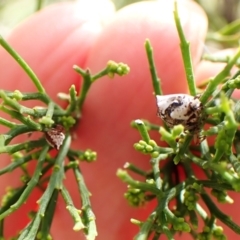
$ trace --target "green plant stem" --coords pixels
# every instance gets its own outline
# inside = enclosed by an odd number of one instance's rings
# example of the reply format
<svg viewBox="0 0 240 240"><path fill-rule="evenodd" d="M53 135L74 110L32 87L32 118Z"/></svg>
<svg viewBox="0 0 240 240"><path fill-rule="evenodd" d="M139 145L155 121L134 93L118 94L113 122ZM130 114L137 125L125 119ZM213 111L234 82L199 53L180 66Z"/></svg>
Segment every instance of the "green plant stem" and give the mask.
<svg viewBox="0 0 240 240"><path fill-rule="evenodd" d="M192 182L192 184L196 183L205 187L215 189L222 191L227 190L233 191L234 190L232 186L230 184L226 183L219 183L219 181L215 180L195 180L195 178Z"/></svg>
<svg viewBox="0 0 240 240"><path fill-rule="evenodd" d="M228 24L219 30L218 33L224 35L228 35L233 34L239 32L240 26L240 19L238 19Z"/></svg>
<svg viewBox="0 0 240 240"><path fill-rule="evenodd" d="M41 150L35 152L18 159L15 160L11 163L5 167L0 169L0 175L2 175L8 172L10 172L19 167L20 166L21 166L34 159L38 158L40 154Z"/></svg>
<svg viewBox="0 0 240 240"><path fill-rule="evenodd" d="M54 113L54 109L55 105L54 102L50 102L48 105L48 108L46 113L46 117L48 117L52 119Z"/></svg>
<svg viewBox="0 0 240 240"><path fill-rule="evenodd" d="M240 55L240 49L238 49L238 50L234 56L230 59L228 63L224 68L213 80L209 81L209 83L206 89L202 95L201 95L200 99L203 104L205 104L215 90L222 81L229 75L230 71L238 59L239 59Z"/></svg>
<svg viewBox="0 0 240 240"><path fill-rule="evenodd" d="M147 143L149 143L150 139L151 140L149 136L148 132L143 121L138 119L139 120L135 120L135 123L140 134L143 140Z"/></svg>
<svg viewBox="0 0 240 240"><path fill-rule="evenodd" d="M19 151L24 150L30 151L31 150L37 147L42 147L44 143L46 143L45 139L41 139L39 140L33 141L29 141L18 144L9 145L1 147L0 148L0 153L5 153L12 154Z"/></svg>
<svg viewBox="0 0 240 240"><path fill-rule="evenodd" d="M144 223L141 225L139 233L134 237L134 240L144 240L148 239L148 238L150 234L151 229L157 217L157 215L155 211L153 211Z"/></svg>
<svg viewBox="0 0 240 240"><path fill-rule="evenodd" d="M177 1L175 1L174 4L174 13L175 25L176 25L180 41L180 45L183 61L189 89L191 95L195 96L197 93L196 88L194 75L193 70L192 61L191 57L190 46L189 42L187 42L183 31L178 13L177 5Z"/></svg>
<svg viewBox="0 0 240 240"><path fill-rule="evenodd" d="M138 174L139 175L145 177L146 177L148 173L147 172L143 170L128 162L124 164L124 169L126 169Z"/></svg>
<svg viewBox="0 0 240 240"><path fill-rule="evenodd" d="M33 121L29 116L25 117L23 115L16 111L12 110L9 109L4 106L1 106L0 104L0 110L8 114L13 118L14 118L18 120L24 124L36 130L37 131L41 131L42 128L41 125Z"/></svg>
<svg viewBox="0 0 240 240"><path fill-rule="evenodd" d="M1 220L16 210L25 202L35 186L36 186L40 177L43 164L45 160L49 147L47 146L45 146L42 151L39 157L37 166L35 171L31 179L28 183L27 186L22 194L19 198L17 202L12 205L11 206L8 210L0 214L0 220Z"/></svg>
<svg viewBox="0 0 240 240"><path fill-rule="evenodd" d="M173 234L172 233L169 229L169 227L164 225L162 228L162 230L166 235L168 238L168 240L174 240Z"/></svg>
<svg viewBox="0 0 240 240"><path fill-rule="evenodd" d="M31 92L27 93L21 93L22 95L21 101L35 100L39 100L46 104L50 103L49 102L49 99L45 93L35 92ZM15 94L15 92L8 91L4 90L4 91L6 95L7 96L11 98L14 98Z"/></svg>
<svg viewBox="0 0 240 240"><path fill-rule="evenodd" d="M197 230L198 229L198 225L199 223L197 214L195 210L190 210L189 213L189 220L194 230ZM195 237L196 239L196 236Z"/></svg>
<svg viewBox="0 0 240 240"><path fill-rule="evenodd" d="M161 200L160 207L159 205L158 211L161 210L161 211L168 205L169 201L173 199L175 196L179 195L181 191L185 188L186 188L186 182L182 182L176 186L165 192L164 191L164 196Z"/></svg>
<svg viewBox="0 0 240 240"><path fill-rule="evenodd" d="M0 214L4 213L5 212L9 209L10 209L12 205L16 203L16 200L17 202L20 196L21 196L24 191L26 187L26 185L22 186L21 188L10 190L11 192L11 197L7 199L7 201L2 202L2 205L0 210ZM3 220L2 218L1 222Z"/></svg>
<svg viewBox="0 0 240 240"><path fill-rule="evenodd" d="M230 161L234 169L239 176L240 174L240 163L238 158L235 158L237 157L233 154L231 154L229 158Z"/></svg>
<svg viewBox="0 0 240 240"><path fill-rule="evenodd" d="M152 130L159 131L159 125L148 122L150 121L144 120L143 121L147 129Z"/></svg>
<svg viewBox="0 0 240 240"><path fill-rule="evenodd" d="M109 68L107 67L104 69L92 76L92 82L93 82L102 77L108 75L109 71Z"/></svg>
<svg viewBox="0 0 240 240"><path fill-rule="evenodd" d="M137 181L130 177L128 173L125 171L121 169L118 169L117 174L118 177L124 182L135 188L140 189L146 191L148 191L156 195L162 195L162 193L158 188L157 190L156 186L148 183L144 183L139 181Z"/></svg>
<svg viewBox="0 0 240 240"><path fill-rule="evenodd" d="M207 61L221 63L221 62L223 63L227 63L229 62L229 58L231 58L227 55L228 56L217 56L210 54L212 55L208 54L204 54L202 58L202 59ZM240 59L238 59L235 64L238 66L240 65Z"/></svg>
<svg viewBox="0 0 240 240"><path fill-rule="evenodd" d="M69 212L75 223L73 229L74 231L78 231L86 227L84 225L83 223L79 214L80 214L80 210L76 209L70 196L70 195L65 186L63 186L61 192L61 193L66 204L66 208Z"/></svg>
<svg viewBox="0 0 240 240"><path fill-rule="evenodd" d="M40 233L41 239L48 239L49 234L53 219L57 203L58 196L59 194L59 192L56 188L53 193L49 203L46 210L44 217L43 216L40 229Z"/></svg>
<svg viewBox="0 0 240 240"><path fill-rule="evenodd" d="M77 110L78 112L77 97L77 93L75 87L75 85L72 85L69 90L70 99L70 103L67 109L66 110L66 115L71 115L69 114Z"/></svg>
<svg viewBox="0 0 240 240"><path fill-rule="evenodd" d="M78 166L73 169L75 177L77 181L79 192L81 193L82 207L83 215L85 219L84 222L87 228L86 231L87 234L86 235L87 240L93 240L96 238L97 234L97 232L95 220L95 216L92 210L90 200L89 198L90 194L86 186L84 179L80 170Z"/></svg>
<svg viewBox="0 0 240 240"><path fill-rule="evenodd" d="M15 127L14 127L9 131L5 134L4 133L5 139L5 145L9 144L10 141L17 136L18 136L25 133L30 133L36 129L34 129L28 126L24 125L19 125L21 124L17 125L17 123Z"/></svg>
<svg viewBox="0 0 240 240"><path fill-rule="evenodd" d="M39 92L45 94L45 90L40 81L36 75L33 71L28 65L17 52L13 50L7 42L0 36L0 45L11 55L22 68L27 74L30 78L36 87Z"/></svg>
<svg viewBox="0 0 240 240"><path fill-rule="evenodd" d="M158 78L156 69L153 58L153 49L152 47L149 39L148 38L145 42L145 48L147 55L150 71L151 75L152 83L154 90L155 95L163 95L163 93L161 87L159 78Z"/></svg>
<svg viewBox="0 0 240 240"><path fill-rule="evenodd" d="M220 211L215 204L207 194L201 194L201 196L204 202L208 208L211 214L215 216L216 217L230 228L235 232L238 234L240 234L240 226L239 226L232 221L229 216Z"/></svg>
<svg viewBox="0 0 240 240"><path fill-rule="evenodd" d="M151 162L152 167L154 176L155 183L157 188L160 190L161 190L162 186L162 180L160 176L160 168L159 166L160 158L156 159L158 158L152 158L150 162Z"/></svg>
<svg viewBox="0 0 240 240"><path fill-rule="evenodd" d="M182 146L181 145L179 151L174 158L174 160L173 160L175 164L177 164L181 161L181 157L183 157L183 156L187 151L187 149L192 139L192 136L191 135L187 135L185 140Z"/></svg>
<svg viewBox="0 0 240 240"><path fill-rule="evenodd" d="M226 43L229 47L229 45L233 45L237 46L239 42L239 34L229 35L224 35L220 34L217 32L215 33L208 33L207 36L207 40L210 41L215 41L219 43Z"/></svg>
<svg viewBox="0 0 240 240"><path fill-rule="evenodd" d="M75 65L73 67L76 72L80 74L83 78L83 80L79 96L78 101L79 111L81 112L83 104L85 100L87 94L90 88L92 83L92 79L89 70L84 71L79 67Z"/></svg>
<svg viewBox="0 0 240 240"><path fill-rule="evenodd" d="M63 162L66 156L70 146L71 142L71 136L67 135L59 152L57 156L54 168L54 170L49 181L47 188L42 196L38 201L39 205L39 209L35 217L30 225L28 225L20 236L18 240L24 240L26 239L31 240L35 240L37 232L39 228L41 221L42 217L44 217L48 205L51 199L55 189L59 190L62 186L62 181L64 177L64 171Z"/></svg>
<svg viewBox="0 0 240 240"><path fill-rule="evenodd" d="M15 127L17 124L7 120L1 117L0 118L0 125L7 126L5 127L11 128Z"/></svg>
<svg viewBox="0 0 240 240"><path fill-rule="evenodd" d="M210 169L214 171L220 175L226 182L232 186L234 185L232 184L236 184L240 185L240 183L239 179L233 176L233 175L226 171L225 167L224 169L220 164L208 160L206 161L195 156L190 154L190 156L189 154L191 160L202 168L205 169ZM235 186L236 188L236 185Z"/></svg>
<svg viewBox="0 0 240 240"><path fill-rule="evenodd" d="M4 101L4 105L10 106L9 107L23 115L24 114L34 115L35 114L34 110L23 106L18 103L18 101L7 96L3 90L0 90L0 96Z"/></svg>

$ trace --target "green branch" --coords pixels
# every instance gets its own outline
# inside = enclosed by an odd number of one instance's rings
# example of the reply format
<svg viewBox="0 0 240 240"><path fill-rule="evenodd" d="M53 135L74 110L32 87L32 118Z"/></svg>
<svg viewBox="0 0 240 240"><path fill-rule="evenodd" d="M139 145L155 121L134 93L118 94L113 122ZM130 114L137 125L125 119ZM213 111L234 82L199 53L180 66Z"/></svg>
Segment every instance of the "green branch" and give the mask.
<svg viewBox="0 0 240 240"><path fill-rule="evenodd" d="M185 71L189 89L191 95L196 96L197 93L196 88L194 75L192 63L190 48L190 44L186 39L183 31L178 13L177 5L177 1L175 1L174 4L174 16L175 22L177 29L180 41L180 46L183 60L184 66Z"/></svg>
<svg viewBox="0 0 240 240"><path fill-rule="evenodd" d="M45 90L40 81L36 75L33 71L29 66L16 51L14 51L8 43L0 36L0 45L11 55L22 68L27 74L30 78L39 92L45 94Z"/></svg>

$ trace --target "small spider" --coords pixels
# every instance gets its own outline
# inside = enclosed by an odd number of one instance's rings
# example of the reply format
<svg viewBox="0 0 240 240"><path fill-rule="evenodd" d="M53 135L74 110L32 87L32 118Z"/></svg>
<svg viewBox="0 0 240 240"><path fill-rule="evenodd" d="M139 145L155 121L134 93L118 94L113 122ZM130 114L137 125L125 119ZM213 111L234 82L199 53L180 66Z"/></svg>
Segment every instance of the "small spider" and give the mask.
<svg viewBox="0 0 240 240"><path fill-rule="evenodd" d="M61 145L62 145L63 141L65 138L65 136L63 132L64 128L62 127L64 126L58 125L54 128L50 128L47 132L46 130L45 135L46 140L49 144L52 147L57 149L58 150L59 150Z"/></svg>
<svg viewBox="0 0 240 240"><path fill-rule="evenodd" d="M184 129L195 135L199 134L203 120L203 106L199 99L199 96L192 96L185 94L172 94L170 95L156 95L158 111L158 116L165 122L167 126L171 128L176 125L181 124L184 126Z"/></svg>

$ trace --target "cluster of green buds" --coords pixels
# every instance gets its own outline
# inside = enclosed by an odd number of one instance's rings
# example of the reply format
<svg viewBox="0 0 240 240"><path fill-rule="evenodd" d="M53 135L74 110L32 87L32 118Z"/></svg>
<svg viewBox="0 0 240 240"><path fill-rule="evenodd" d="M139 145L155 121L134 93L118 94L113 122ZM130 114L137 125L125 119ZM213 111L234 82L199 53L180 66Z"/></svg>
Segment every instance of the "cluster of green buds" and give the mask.
<svg viewBox="0 0 240 240"><path fill-rule="evenodd" d="M197 239L198 240L208 240L212 239L221 240L225 240L227 239L225 235L223 233L223 228L219 226L215 226L212 230L210 227L206 226L204 227L202 232L198 234Z"/></svg>
<svg viewBox="0 0 240 240"><path fill-rule="evenodd" d="M128 202L131 206L138 207L142 206L146 203L145 194L141 189L131 188L132 187L128 188L127 192L125 194L124 192L124 197L126 198Z"/></svg>
<svg viewBox="0 0 240 240"><path fill-rule="evenodd" d="M121 63L117 63L113 61L109 61L107 64L108 77L113 78L116 73L118 75L121 76L128 74L130 70L129 66L125 64L120 62Z"/></svg>
<svg viewBox="0 0 240 240"><path fill-rule="evenodd" d="M198 203L199 198L196 191L193 189L186 189L186 191L184 193L184 203L187 207L189 211L194 210L196 207L197 201Z"/></svg>
<svg viewBox="0 0 240 240"><path fill-rule="evenodd" d="M223 203L233 203L233 200L228 196L227 192L223 190L213 189L212 188L211 193L218 201L218 202Z"/></svg>
<svg viewBox="0 0 240 240"><path fill-rule="evenodd" d="M149 155L153 158L157 158L159 155L159 151L158 153L156 146L157 148L157 145L155 141L153 140L149 140L148 143L143 140L138 141L140 142L134 144L134 148L138 151L145 154L151 154Z"/></svg>

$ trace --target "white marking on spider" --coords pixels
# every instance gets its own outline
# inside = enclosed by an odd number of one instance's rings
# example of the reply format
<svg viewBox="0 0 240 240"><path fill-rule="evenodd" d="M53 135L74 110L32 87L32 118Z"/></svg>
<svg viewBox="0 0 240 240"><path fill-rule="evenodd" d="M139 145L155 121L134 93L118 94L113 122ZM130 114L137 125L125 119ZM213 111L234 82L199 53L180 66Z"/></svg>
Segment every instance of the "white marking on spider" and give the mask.
<svg viewBox="0 0 240 240"><path fill-rule="evenodd" d="M63 127L61 125L57 125L55 128L51 128L45 133L45 137L50 146L57 149L58 151L60 148L60 147L62 144L65 138L65 136L63 132Z"/></svg>
<svg viewBox="0 0 240 240"><path fill-rule="evenodd" d="M202 124L202 118L203 106L199 99L199 96L191 96L187 94L173 94L169 95L156 95L158 111L158 116L165 122L168 127L172 127L179 124L183 125L185 130L187 130L192 133L198 133Z"/></svg>

